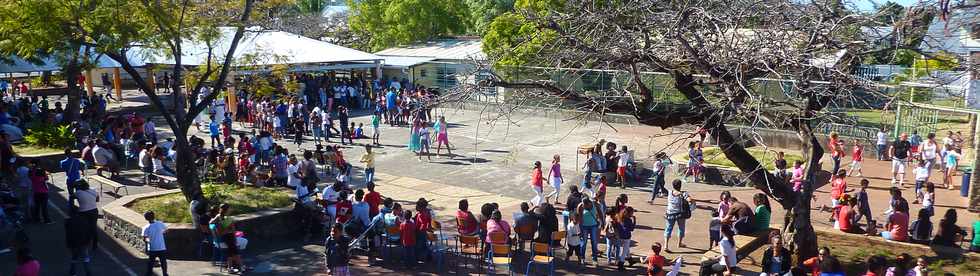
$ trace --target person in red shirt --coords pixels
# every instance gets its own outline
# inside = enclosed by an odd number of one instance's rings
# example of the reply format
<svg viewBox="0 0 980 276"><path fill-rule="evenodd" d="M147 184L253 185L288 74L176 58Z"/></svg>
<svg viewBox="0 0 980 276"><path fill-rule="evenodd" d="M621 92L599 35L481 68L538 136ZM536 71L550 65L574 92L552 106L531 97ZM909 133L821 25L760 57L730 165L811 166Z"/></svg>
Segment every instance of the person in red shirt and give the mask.
<svg viewBox="0 0 980 276"><path fill-rule="evenodd" d="M666 261L665 257L660 254L662 246L659 242L655 242L651 247L651 251L646 258L647 272L647 276L664 276L666 273L664 268Z"/></svg>
<svg viewBox="0 0 980 276"><path fill-rule="evenodd" d="M811 276L820 276L821 272L820 264L826 260L832 258L830 250L828 247L825 246L820 248L818 252L818 256L809 258L803 262L803 266L811 270Z"/></svg>
<svg viewBox="0 0 980 276"><path fill-rule="evenodd" d="M475 217L468 209L468 200L464 199L461 199L458 204L458 209L456 215L457 229L460 235L470 236L478 234L478 222Z"/></svg>
<svg viewBox="0 0 980 276"><path fill-rule="evenodd" d="M843 141L840 140L836 132L830 132L830 139L828 143L829 150L833 161L833 168L831 171L831 173L836 175L838 170L840 169L840 164L842 157L844 154L843 145L844 147Z"/></svg>
<svg viewBox="0 0 980 276"><path fill-rule="evenodd" d="M536 206L541 204L543 196L543 174L541 168L541 161L535 161L532 168L531 177L531 182L530 184L532 189L535 193L535 197L531 199L530 203Z"/></svg>
<svg viewBox="0 0 980 276"><path fill-rule="evenodd" d="M859 140L855 140L854 145L852 151L852 160L847 176L852 176L854 171L857 171L857 176L859 177L863 176L862 173L863 149L863 146Z"/></svg>
<svg viewBox="0 0 980 276"><path fill-rule="evenodd" d="M342 224L347 223L350 219L352 215L352 204L348 197L347 191L345 190L340 192L338 198L338 202L336 205L336 222Z"/></svg>
<svg viewBox="0 0 980 276"><path fill-rule="evenodd" d="M412 212L407 210L403 214L404 222L399 227L401 240L403 247L404 254L403 256L408 267L413 268L417 264L417 260L415 256L416 248L416 236L417 226L413 221Z"/></svg>
<svg viewBox="0 0 980 276"><path fill-rule="evenodd" d="M369 213L372 218L376 216L380 212L379 207L382 202L382 197L379 193L375 191L375 184L372 182L368 182L366 186L368 193L364 196L364 201L368 203L369 207Z"/></svg>
<svg viewBox="0 0 980 276"><path fill-rule="evenodd" d="M247 176L251 171L250 165L250 160L248 155L244 153L239 155L237 171L238 169L238 179L244 183L247 178Z"/></svg>
<svg viewBox="0 0 980 276"><path fill-rule="evenodd" d="M857 213L856 208L857 202L857 198L848 198L846 205L842 206L838 212L838 228L843 232L859 234L863 234L864 232L861 228L854 224L854 219Z"/></svg>
<svg viewBox="0 0 980 276"><path fill-rule="evenodd" d="M847 191L847 185L845 177L846 177L846 171L841 170L832 178L831 183L832 184L830 196L831 196L831 208L834 209L841 205L840 199ZM833 216L832 214L830 221L834 220Z"/></svg>

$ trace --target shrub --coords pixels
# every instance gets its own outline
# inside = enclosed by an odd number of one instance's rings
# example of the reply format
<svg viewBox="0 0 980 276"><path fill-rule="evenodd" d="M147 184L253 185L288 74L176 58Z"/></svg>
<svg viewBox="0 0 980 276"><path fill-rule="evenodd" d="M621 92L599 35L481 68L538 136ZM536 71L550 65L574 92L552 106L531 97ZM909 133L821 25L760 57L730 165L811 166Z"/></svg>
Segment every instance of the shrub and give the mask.
<svg viewBox="0 0 980 276"><path fill-rule="evenodd" d="M28 128L28 134L24 137L26 142L31 145L50 148L61 149L71 146L75 140L69 125L60 125L41 124Z"/></svg>

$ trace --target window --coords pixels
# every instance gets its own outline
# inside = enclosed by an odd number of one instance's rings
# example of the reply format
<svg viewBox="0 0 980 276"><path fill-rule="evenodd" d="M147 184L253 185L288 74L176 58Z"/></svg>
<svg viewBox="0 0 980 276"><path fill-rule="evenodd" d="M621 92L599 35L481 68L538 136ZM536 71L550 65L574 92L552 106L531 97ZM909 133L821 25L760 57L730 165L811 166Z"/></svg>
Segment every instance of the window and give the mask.
<svg viewBox="0 0 980 276"><path fill-rule="evenodd" d="M456 73L456 68L443 65L438 67L436 71L436 83L440 88L447 89L453 87L457 85Z"/></svg>

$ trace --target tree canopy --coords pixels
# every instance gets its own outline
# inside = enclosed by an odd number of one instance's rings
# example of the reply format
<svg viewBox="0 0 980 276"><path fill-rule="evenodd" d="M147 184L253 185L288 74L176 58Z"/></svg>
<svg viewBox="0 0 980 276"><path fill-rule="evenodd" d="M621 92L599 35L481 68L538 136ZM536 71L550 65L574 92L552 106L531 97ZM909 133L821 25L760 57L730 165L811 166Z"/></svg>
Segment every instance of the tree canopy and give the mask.
<svg viewBox="0 0 980 276"><path fill-rule="evenodd" d="M494 19L503 14L514 10L515 0L466 0L466 3L469 9L470 19L469 31L471 34L482 35L486 33L488 27Z"/></svg>
<svg viewBox="0 0 980 276"><path fill-rule="evenodd" d="M371 0L355 1L351 0L347 2L351 9L348 20L352 32L361 37L366 38L362 45L354 45L360 48L377 51L388 47L433 39L441 36L465 34L468 28L469 18L468 6L461 0Z"/></svg>

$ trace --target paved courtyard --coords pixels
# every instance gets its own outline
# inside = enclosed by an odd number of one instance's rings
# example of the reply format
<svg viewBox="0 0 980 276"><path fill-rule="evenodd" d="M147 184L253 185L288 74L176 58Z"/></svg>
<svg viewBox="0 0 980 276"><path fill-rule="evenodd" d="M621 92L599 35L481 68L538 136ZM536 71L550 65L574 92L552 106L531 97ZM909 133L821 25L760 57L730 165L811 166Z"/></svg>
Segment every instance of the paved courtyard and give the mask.
<svg viewBox="0 0 980 276"><path fill-rule="evenodd" d="M531 163L540 160L546 167L554 154L561 154L564 174L569 183L578 183L583 160L575 158L578 145L592 144L601 139L630 147L639 161L649 163L648 158L660 150L672 155L684 152L682 147L690 133L674 129L663 130L653 127L556 119L540 114L513 114L508 120L491 114L455 109L438 109L436 113L445 117L450 124L449 137L454 147L453 156L435 156L421 161L406 149L409 133L406 127L382 127L382 147L377 149L378 191L384 196L411 203L420 197L428 198L449 232L454 232L452 217L459 199L468 198L472 208L486 202L499 202L507 221L522 201L528 201L534 195L528 186ZM255 268L249 275L314 275L323 273L322 246L297 240L252 240L245 254L246 262ZM683 188L702 203L687 225L686 248L677 248L675 236L668 258L682 256L686 264L682 271L692 273L698 271L695 265L708 245L707 231L711 208L715 208L720 190L730 190L738 199L749 200L757 191L751 188L728 187L690 183ZM646 254L651 243L663 240L663 199L648 205L648 183L631 183L629 188L609 187L606 202L612 202L619 193L628 194L632 207L637 208L638 226L634 236L635 243L631 251L635 254ZM29 225L33 247L43 267L44 275L67 275L68 253L64 246L64 229L59 215L56 223L51 225ZM102 245L93 258L93 268L97 275L143 275L144 265L142 253L126 248L104 235L100 235ZM885 162L868 161L865 167L866 177L872 181L872 211L879 214L887 208L888 170ZM420 271L409 271L397 265L370 266L363 257L354 261L351 275L381 275L446 274L457 269L425 267ZM200 260L170 260L171 275L222 275L209 262ZM599 266L558 265L558 273L589 275L597 274L624 275L602 261ZM958 208L964 217L966 199L959 196L958 191L938 190L936 214L941 214L948 208ZM362 177L357 160L363 151L362 146L344 147L344 155L355 167L354 185L362 185ZM60 196L54 196L54 205L65 211L63 173L56 173L54 183L59 186ZM814 205L829 204L829 187L823 186L816 193ZM0 255L0 275L12 271L13 255ZM281 140L293 153L298 149L313 149L313 143L308 141L298 146L287 140ZM813 221L816 226L827 226L826 213L814 212ZM773 224L781 224L784 211L774 204ZM131 193L149 192L158 188L132 186ZM368 124L369 118L361 115L352 121ZM626 275L643 274L638 265ZM157 125L166 136L166 124L159 120ZM515 271L523 275L524 264L516 264ZM102 204L110 203L113 198L104 194ZM848 178L854 188L859 178ZM470 269L461 272L468 273L477 271ZM546 185L545 193L552 189Z"/></svg>

